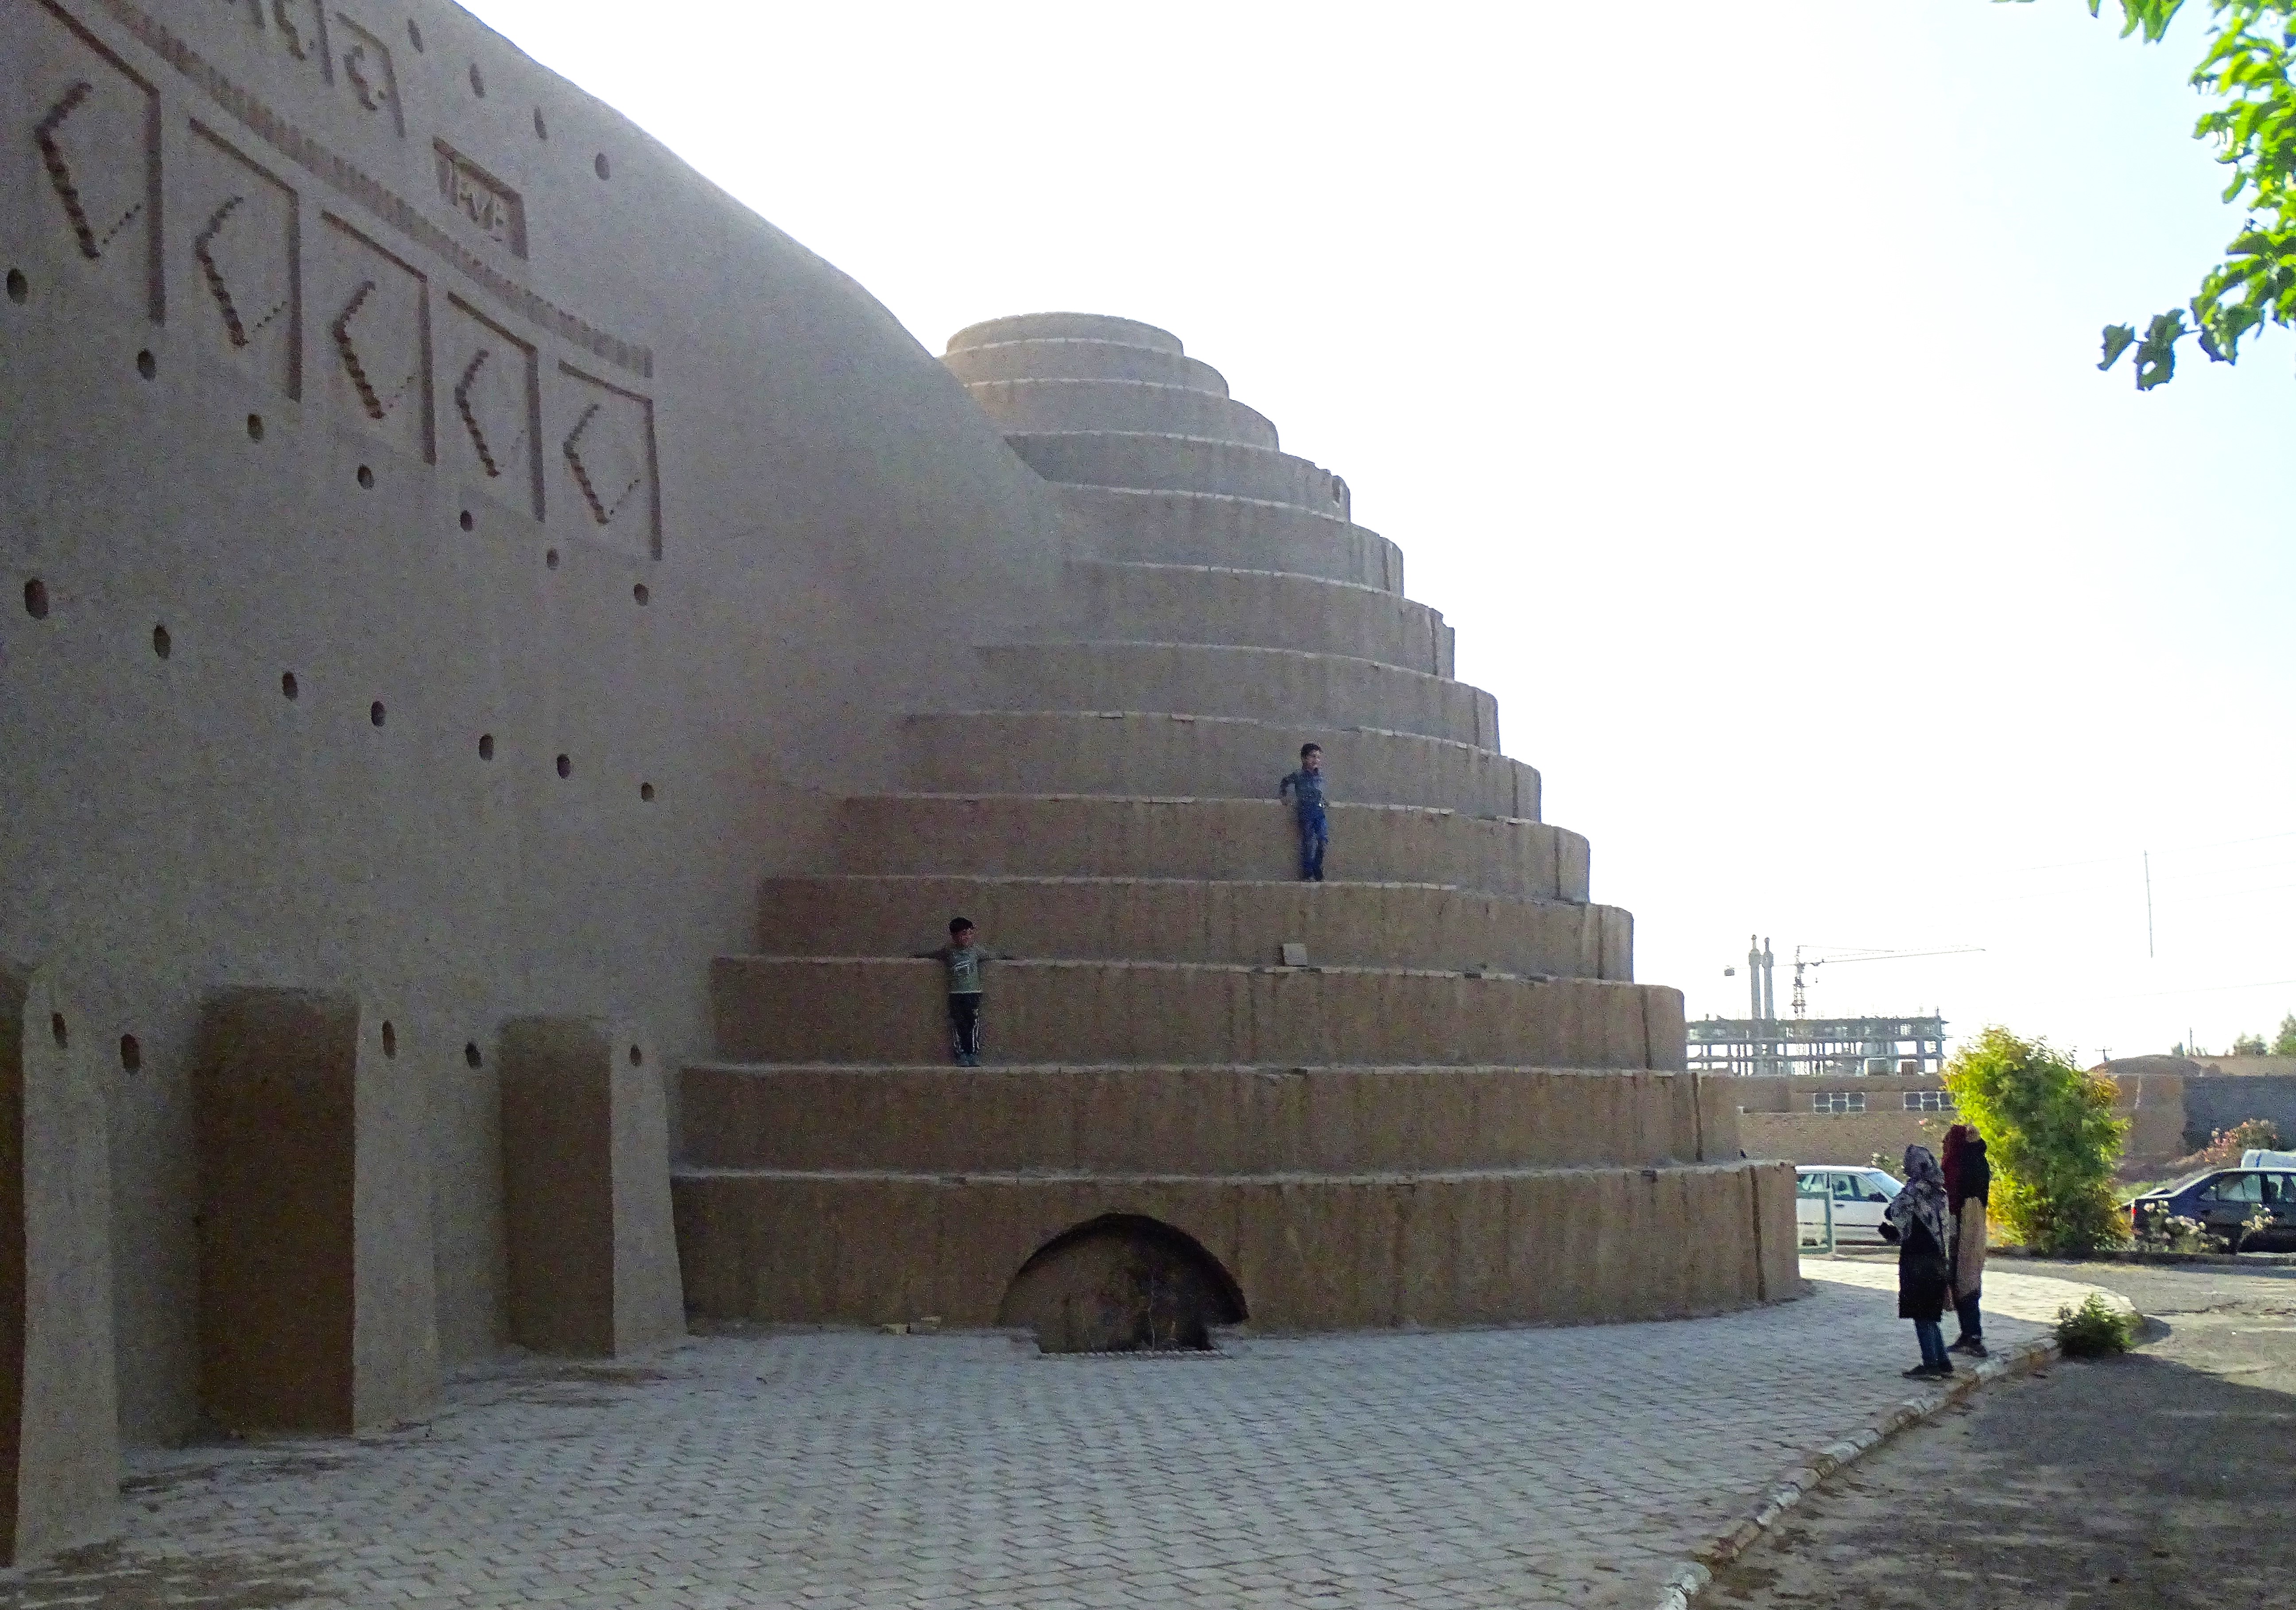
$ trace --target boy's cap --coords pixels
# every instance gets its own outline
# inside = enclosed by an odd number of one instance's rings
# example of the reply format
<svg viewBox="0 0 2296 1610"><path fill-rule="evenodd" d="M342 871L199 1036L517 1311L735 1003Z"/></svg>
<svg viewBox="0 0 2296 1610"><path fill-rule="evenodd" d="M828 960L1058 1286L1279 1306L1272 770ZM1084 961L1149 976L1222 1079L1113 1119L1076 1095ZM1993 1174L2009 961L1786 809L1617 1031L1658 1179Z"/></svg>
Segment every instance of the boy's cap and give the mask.
<svg viewBox="0 0 2296 1610"><path fill-rule="evenodd" d="M976 924L969 917L956 916L951 919L948 924L948 931L953 934L963 931L975 928Z"/></svg>

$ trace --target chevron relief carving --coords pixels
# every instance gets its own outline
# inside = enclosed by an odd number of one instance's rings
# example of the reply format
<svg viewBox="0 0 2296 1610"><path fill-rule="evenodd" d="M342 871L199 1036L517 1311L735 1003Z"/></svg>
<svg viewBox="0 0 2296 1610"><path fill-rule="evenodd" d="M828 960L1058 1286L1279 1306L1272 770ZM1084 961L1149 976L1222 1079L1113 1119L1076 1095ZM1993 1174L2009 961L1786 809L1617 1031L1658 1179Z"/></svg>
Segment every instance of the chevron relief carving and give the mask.
<svg viewBox="0 0 2296 1610"><path fill-rule="evenodd" d="M61 137L64 126L92 95L95 86L85 79L71 84L37 124L34 137L51 185L61 201L81 255L91 260L100 259L114 238L144 212L144 201L140 197L105 226L91 217Z"/></svg>
<svg viewBox="0 0 2296 1610"><path fill-rule="evenodd" d="M166 275L157 250L160 211L158 97L152 85L55 4L0 3L0 122L7 125L0 138L23 159L20 185L12 170L4 212L12 252L30 251L70 267L76 282L159 322L164 318Z"/></svg>
<svg viewBox="0 0 2296 1610"><path fill-rule="evenodd" d="M230 359L260 374L289 397L299 396L299 240L296 193L195 119L184 151L181 182L184 217L200 221L189 240L190 259L217 316L214 325L197 319L194 325L217 333Z"/></svg>
<svg viewBox="0 0 2296 1610"><path fill-rule="evenodd" d="M351 421L428 462L434 452L430 422L430 351L428 294L422 275L330 213L315 245L312 296L324 318L324 341L332 358L325 366L326 385L336 408Z"/></svg>
<svg viewBox="0 0 2296 1610"><path fill-rule="evenodd" d="M625 546L660 557L659 498L650 401L560 365L561 374L571 386L568 412L572 423L559 444L561 455L592 524L611 531Z"/></svg>
<svg viewBox="0 0 2296 1610"><path fill-rule="evenodd" d="M442 372L455 376L450 393L455 423L447 426L443 461L479 481L491 495L541 517L539 462L532 448L538 433L535 353L531 346L515 339L458 296L450 296L440 323Z"/></svg>

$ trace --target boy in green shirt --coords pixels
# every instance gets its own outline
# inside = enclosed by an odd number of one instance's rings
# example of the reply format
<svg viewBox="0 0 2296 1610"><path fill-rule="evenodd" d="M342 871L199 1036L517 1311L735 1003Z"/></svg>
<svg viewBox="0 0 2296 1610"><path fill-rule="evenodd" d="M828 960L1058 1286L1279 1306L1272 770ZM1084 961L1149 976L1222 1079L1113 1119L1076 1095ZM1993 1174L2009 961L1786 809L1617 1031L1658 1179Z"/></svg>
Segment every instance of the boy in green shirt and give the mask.
<svg viewBox="0 0 2296 1610"><path fill-rule="evenodd" d="M939 959L947 973L948 1012L955 1059L959 1066L978 1067L980 1060L983 964L991 959L1002 959L977 944L977 927L968 917L955 916L948 924L951 942L935 950L915 953L917 959Z"/></svg>

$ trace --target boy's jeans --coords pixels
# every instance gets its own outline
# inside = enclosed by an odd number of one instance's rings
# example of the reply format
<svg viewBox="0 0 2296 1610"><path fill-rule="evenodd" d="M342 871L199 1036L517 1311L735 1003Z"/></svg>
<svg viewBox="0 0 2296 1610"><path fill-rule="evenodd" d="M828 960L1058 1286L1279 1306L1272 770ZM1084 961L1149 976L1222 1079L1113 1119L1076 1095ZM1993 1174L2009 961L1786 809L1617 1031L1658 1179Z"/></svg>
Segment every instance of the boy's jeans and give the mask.
<svg viewBox="0 0 2296 1610"><path fill-rule="evenodd" d="M1936 1321L1914 1320L1923 1364L1937 1368L1950 1369L1951 1362L1945 1347L1939 1323Z"/></svg>
<svg viewBox="0 0 2296 1610"><path fill-rule="evenodd" d="M1329 837L1325 810L1319 806L1297 811L1297 824L1300 838L1300 876L1302 881L1324 881L1323 861Z"/></svg>
<svg viewBox="0 0 2296 1610"><path fill-rule="evenodd" d="M980 1054L982 992L948 995L948 1007L954 1050L956 1056L978 1058Z"/></svg>

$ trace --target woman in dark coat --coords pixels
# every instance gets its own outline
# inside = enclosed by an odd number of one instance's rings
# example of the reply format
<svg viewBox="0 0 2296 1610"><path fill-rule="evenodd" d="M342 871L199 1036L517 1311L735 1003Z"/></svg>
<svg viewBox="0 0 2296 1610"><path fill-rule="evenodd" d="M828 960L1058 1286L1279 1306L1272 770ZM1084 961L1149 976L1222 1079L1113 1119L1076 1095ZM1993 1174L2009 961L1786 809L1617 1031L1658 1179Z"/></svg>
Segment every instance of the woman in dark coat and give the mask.
<svg viewBox="0 0 2296 1610"><path fill-rule="evenodd" d="M1922 1356L1921 1364L1902 1373L1909 1378L1943 1377L1955 1374L1939 1327L1951 1286L1948 1257L1951 1236L1947 1194L1939 1162L1927 1147L1912 1145L1904 1153L1905 1186L1885 1210L1881 1228L1883 1238L1898 1245L1899 1314L1914 1323Z"/></svg>
<svg viewBox="0 0 2296 1610"><path fill-rule="evenodd" d="M1952 1300L1959 1320L1960 1335L1947 1351L1979 1358L1988 1356L1982 1337L1980 1305L1982 1273L1988 1241L1987 1216L1991 1177L1985 1142L1972 1125L1956 1124L1947 1133L1942 1169L1947 1190L1953 1241L1949 1252Z"/></svg>

